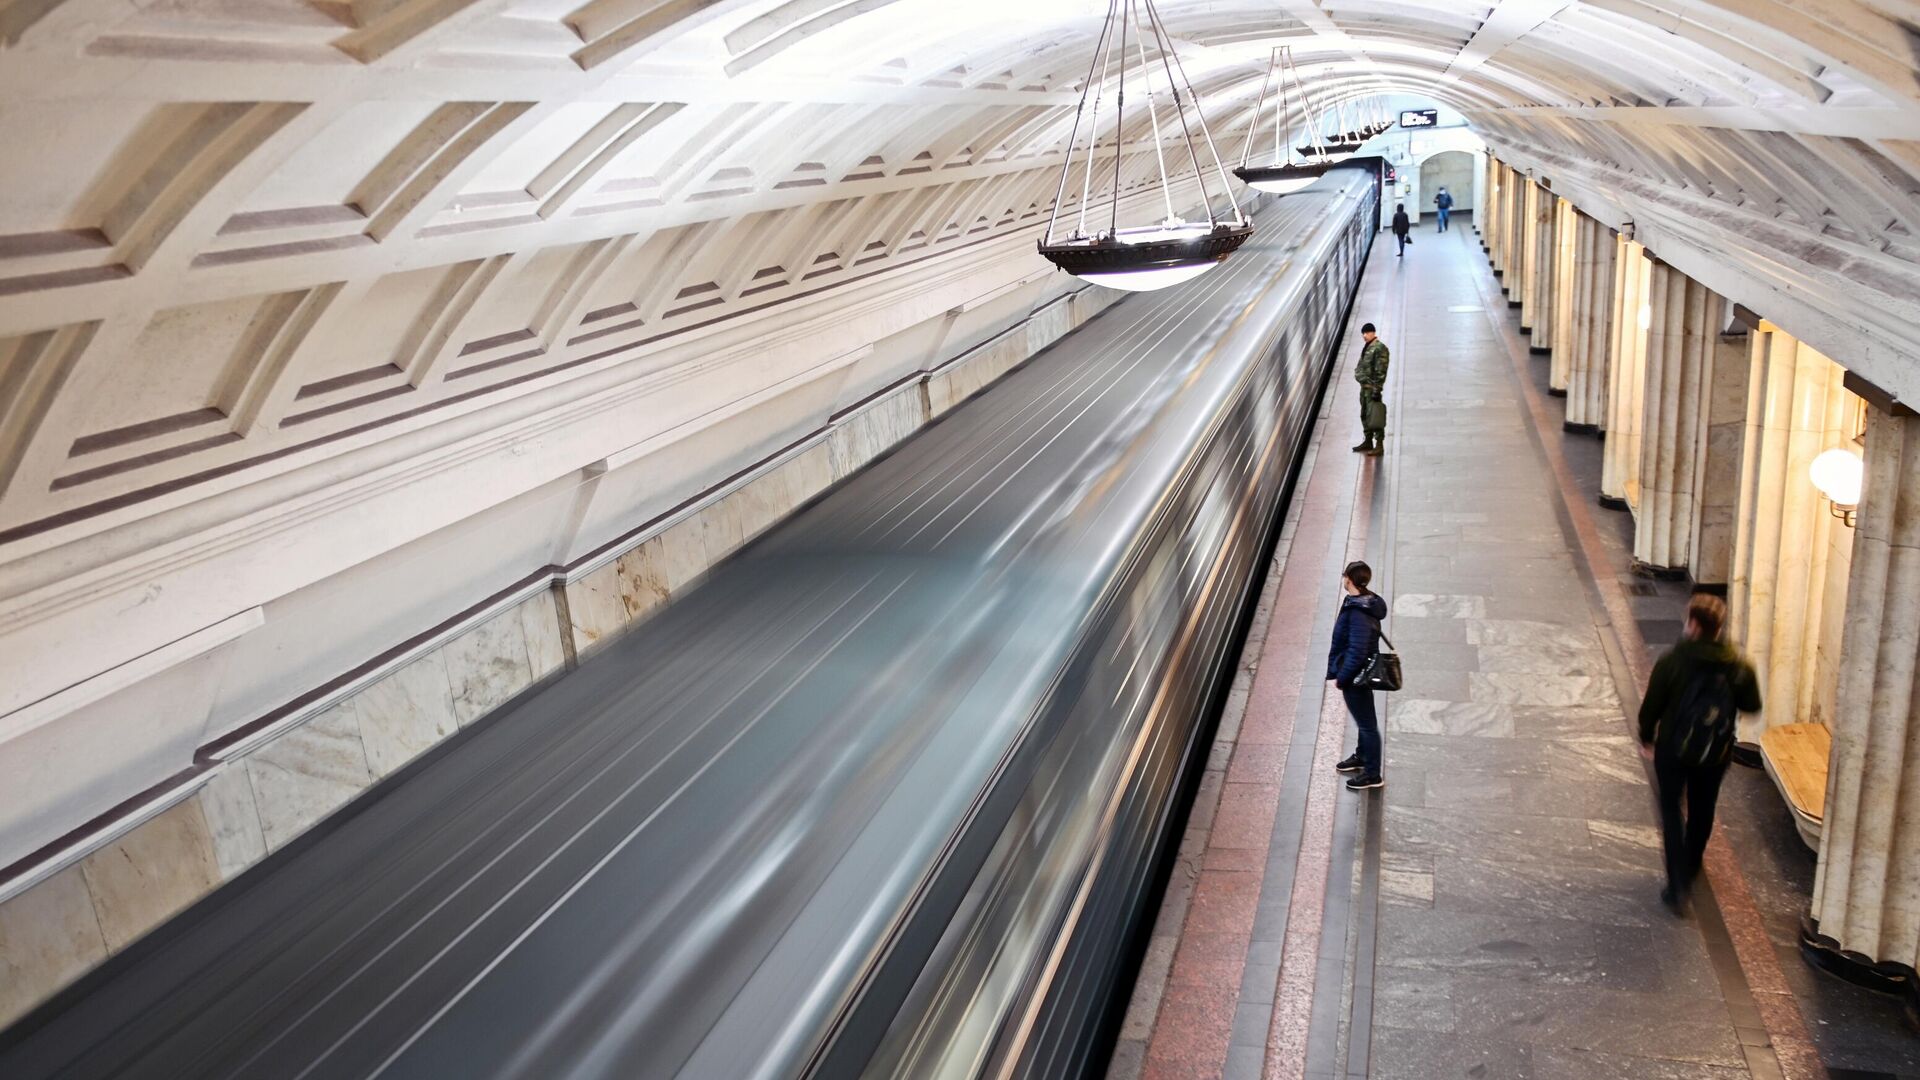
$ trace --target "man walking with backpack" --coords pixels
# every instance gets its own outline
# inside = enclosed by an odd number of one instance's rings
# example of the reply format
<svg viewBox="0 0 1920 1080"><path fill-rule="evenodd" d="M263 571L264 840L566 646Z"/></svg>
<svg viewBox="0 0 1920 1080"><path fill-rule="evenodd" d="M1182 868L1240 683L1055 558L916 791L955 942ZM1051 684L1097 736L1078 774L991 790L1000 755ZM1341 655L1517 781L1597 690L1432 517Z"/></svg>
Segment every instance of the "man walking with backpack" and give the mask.
<svg viewBox="0 0 1920 1080"><path fill-rule="evenodd" d="M1454 200L1443 185L1436 194L1434 201L1437 211L1438 226L1437 231L1442 233L1447 232L1450 213Z"/></svg>
<svg viewBox="0 0 1920 1080"><path fill-rule="evenodd" d="M1711 832L1716 800L1732 751L1738 714L1758 712L1762 705L1756 672L1734 646L1719 639L1726 619L1726 604L1711 594L1696 594L1688 606L1685 638L1656 662L1639 712L1639 739L1655 768L1668 882L1660 897L1676 914L1683 914Z"/></svg>

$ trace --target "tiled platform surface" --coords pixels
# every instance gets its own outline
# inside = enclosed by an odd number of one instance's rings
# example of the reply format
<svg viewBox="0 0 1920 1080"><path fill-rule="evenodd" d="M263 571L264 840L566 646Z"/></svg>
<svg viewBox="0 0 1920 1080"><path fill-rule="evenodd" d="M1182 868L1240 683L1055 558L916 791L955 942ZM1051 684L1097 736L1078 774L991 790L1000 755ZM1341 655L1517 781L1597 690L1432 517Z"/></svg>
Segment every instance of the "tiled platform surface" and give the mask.
<svg viewBox="0 0 1920 1080"><path fill-rule="evenodd" d="M1747 822L1731 823L1709 858L1713 885L1694 920L1676 921L1659 904L1660 860L1651 793L1626 724L1651 655L1641 632L1661 633L1684 597L1632 589L1618 525L1584 493L1590 447L1559 435L1559 406L1545 397L1470 227L1439 235L1423 229L1404 260L1376 245L1300 493L1295 499L1111 1067L1114 1079L1208 1077L1540 1078L1544 1080L1675 1080L1828 1076L1824 1056L1835 1080L1908 1076L1904 1028L1868 1022L1887 1050L1860 1054L1858 1033L1831 1039L1775 908L1792 900L1777 868L1734 856L1724 836L1747 840ZM1366 557L1394 611L1388 625L1409 673L1405 692L1383 696L1388 788L1367 797L1344 792L1330 766L1354 739L1339 698L1320 680L1343 562ZM1351 370L1368 319L1394 347L1388 455L1369 461L1346 451L1359 436ZM1851 989L1824 998L1852 1015ZM1729 796L1734 817L1753 800ZM1746 872L1769 875L1750 890Z"/></svg>

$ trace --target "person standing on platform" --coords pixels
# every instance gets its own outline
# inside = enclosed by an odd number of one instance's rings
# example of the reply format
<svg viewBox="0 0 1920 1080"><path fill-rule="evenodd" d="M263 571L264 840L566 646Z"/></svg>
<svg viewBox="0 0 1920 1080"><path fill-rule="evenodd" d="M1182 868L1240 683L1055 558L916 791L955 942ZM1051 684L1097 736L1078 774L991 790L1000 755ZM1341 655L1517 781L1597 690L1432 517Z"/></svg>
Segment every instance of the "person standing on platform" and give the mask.
<svg viewBox="0 0 1920 1080"><path fill-rule="evenodd" d="M1437 211L1437 231L1443 233L1447 231L1450 211L1453 205L1453 198L1443 185L1436 194L1434 201Z"/></svg>
<svg viewBox="0 0 1920 1080"><path fill-rule="evenodd" d="M1733 645L1720 640L1727 613L1725 603L1711 594L1696 594L1688 606L1685 638L1659 659L1651 674L1638 717L1642 754L1654 763L1662 826L1667 882L1660 899L1677 914L1684 914L1712 828L1717 797L1734 746L1737 714L1759 712L1762 703L1755 669Z"/></svg>
<svg viewBox="0 0 1920 1080"><path fill-rule="evenodd" d="M1360 384L1360 398L1363 441L1351 449L1370 456L1378 456L1383 452L1386 417L1383 391L1389 368L1390 353L1386 344L1378 338L1375 325L1369 322L1362 326L1361 331L1365 345L1356 369L1356 379Z"/></svg>
<svg viewBox="0 0 1920 1080"><path fill-rule="evenodd" d="M1354 561L1345 567L1341 581L1345 592L1333 630L1326 677L1341 690L1348 710L1358 729L1357 751L1336 765L1337 772L1354 775L1345 786L1350 790L1360 791L1384 787L1381 739L1372 691L1356 682L1378 651L1382 621L1388 610L1384 599L1370 591L1371 569L1364 561Z"/></svg>
<svg viewBox="0 0 1920 1080"><path fill-rule="evenodd" d="M1392 231L1396 237L1398 244L1397 256L1403 256L1405 247L1409 244L1410 221L1403 204L1397 204L1391 223Z"/></svg>

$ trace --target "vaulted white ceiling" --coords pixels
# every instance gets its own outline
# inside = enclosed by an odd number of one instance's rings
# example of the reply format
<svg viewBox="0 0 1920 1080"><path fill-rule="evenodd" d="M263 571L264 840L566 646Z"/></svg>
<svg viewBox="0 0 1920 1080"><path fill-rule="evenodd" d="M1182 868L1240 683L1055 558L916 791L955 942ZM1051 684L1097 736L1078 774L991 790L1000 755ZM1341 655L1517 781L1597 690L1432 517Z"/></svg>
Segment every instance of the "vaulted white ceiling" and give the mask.
<svg viewBox="0 0 1920 1080"><path fill-rule="evenodd" d="M0 598L26 619L25 592L261 508L243 495L267 479L304 475L307 489L371 471L369 448L387 446L389 462L538 410L561 417L572 401L678 362L697 380L698 342L721 326L771 328L806 302L882 289L943 259L995 243L1009 282L1042 268L1025 245L1050 204L1064 142L1107 3L1093 0L0 0L0 506ZM1920 398L1920 69L1920 6L1908 0L1327 0L1165 0L1160 12L1230 157L1276 45L1289 45L1321 100L1415 93L1456 107L1498 151L1612 225L1628 222L1657 253L1910 399ZM1138 189L1153 176L1151 134L1137 115L1123 134L1125 184ZM764 384L729 386L744 398L785 377L769 363Z"/></svg>

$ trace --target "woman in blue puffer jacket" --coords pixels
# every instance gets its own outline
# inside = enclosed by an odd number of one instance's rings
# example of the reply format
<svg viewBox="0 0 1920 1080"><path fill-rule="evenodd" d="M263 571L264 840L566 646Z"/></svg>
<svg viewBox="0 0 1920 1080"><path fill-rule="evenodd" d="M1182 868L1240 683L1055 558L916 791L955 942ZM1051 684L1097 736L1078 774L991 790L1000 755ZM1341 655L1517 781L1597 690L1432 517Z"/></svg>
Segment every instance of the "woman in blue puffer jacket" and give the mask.
<svg viewBox="0 0 1920 1080"><path fill-rule="evenodd" d="M1344 569L1342 581L1345 593L1333 630L1326 677L1340 689L1359 732L1356 752L1335 766L1340 773L1355 774L1346 784L1349 790L1366 790L1384 787L1381 741L1372 691L1353 683L1377 652L1382 620L1389 612L1385 600L1368 589L1372 572L1365 562L1353 561Z"/></svg>

